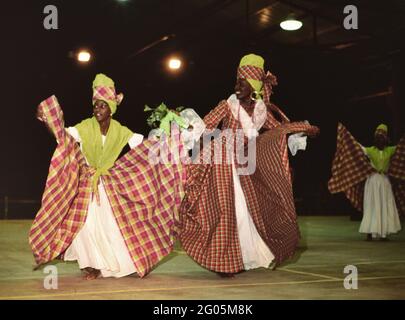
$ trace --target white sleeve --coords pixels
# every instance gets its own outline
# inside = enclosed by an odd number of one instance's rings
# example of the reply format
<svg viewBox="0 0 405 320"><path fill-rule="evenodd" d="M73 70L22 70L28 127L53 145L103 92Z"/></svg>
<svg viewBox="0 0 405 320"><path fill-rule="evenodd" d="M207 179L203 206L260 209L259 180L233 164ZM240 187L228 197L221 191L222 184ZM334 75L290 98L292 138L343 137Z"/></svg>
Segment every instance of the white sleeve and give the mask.
<svg viewBox="0 0 405 320"><path fill-rule="evenodd" d="M196 141L193 132L186 129L181 131L181 138L186 149L189 150L193 149L195 143Z"/></svg>
<svg viewBox="0 0 405 320"><path fill-rule="evenodd" d="M188 125L192 125L193 129L191 130L186 129L182 130L182 137L187 149L192 149L194 145L195 142L199 140L204 131L205 131L206 127L204 122L194 110L190 108L188 108L180 112L180 116L190 124Z"/></svg>
<svg viewBox="0 0 405 320"><path fill-rule="evenodd" d="M67 130L66 131L74 138L76 142L81 143L81 140L80 135L77 129L78 128L73 127L69 127L65 129Z"/></svg>
<svg viewBox="0 0 405 320"><path fill-rule="evenodd" d="M307 142L307 137L301 132L302 133L298 133L290 135L288 139L288 146L292 155L295 156L298 150L306 150Z"/></svg>
<svg viewBox="0 0 405 320"><path fill-rule="evenodd" d="M144 136L142 134L138 134L136 133L129 139L128 143L131 149L137 146L141 143L142 143Z"/></svg>

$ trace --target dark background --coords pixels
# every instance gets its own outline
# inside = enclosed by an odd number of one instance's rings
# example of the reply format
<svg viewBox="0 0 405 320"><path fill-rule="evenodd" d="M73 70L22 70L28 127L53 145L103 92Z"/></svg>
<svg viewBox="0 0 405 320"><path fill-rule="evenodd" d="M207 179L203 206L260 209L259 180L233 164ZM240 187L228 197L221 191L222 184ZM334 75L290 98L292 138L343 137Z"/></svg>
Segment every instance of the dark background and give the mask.
<svg viewBox="0 0 405 320"><path fill-rule="evenodd" d="M352 214L354 210L343 195L330 195L327 189L332 159L335 151L337 122L342 122L363 145L371 145L375 128L382 121L388 125L392 143L397 143L405 131L405 53L404 49L405 1L370 1L238 0L232 1L158 0L81 0L49 1L19 0L1 4L1 115L1 139L0 217L5 218L4 198L8 198L7 218L34 218L45 184L50 159L56 145L54 139L34 116L37 104L54 93L63 107L67 127L91 115L92 81L96 73L103 72L113 78L118 92L124 92L125 98L114 118L136 132L147 135L146 116L143 111L144 104L155 105L163 101L171 107L184 106L193 108L202 116L233 92L236 71L240 58L245 54L253 52L266 58L266 68L278 77L279 85L274 88L273 102L280 106L292 120L307 120L321 128L321 137L310 141L308 149L291 160L295 170L295 192L298 214ZM357 5L359 15L359 30L345 30L343 7L348 4ZM59 30L45 30L43 8L51 3L58 8ZM305 23L302 29L292 32L281 31L279 24L291 12ZM172 53L183 57L184 67L178 74L170 74L165 67L165 61ZM94 58L88 65L80 65L73 56L81 47L90 50ZM168 35L168 41L158 41Z"/></svg>

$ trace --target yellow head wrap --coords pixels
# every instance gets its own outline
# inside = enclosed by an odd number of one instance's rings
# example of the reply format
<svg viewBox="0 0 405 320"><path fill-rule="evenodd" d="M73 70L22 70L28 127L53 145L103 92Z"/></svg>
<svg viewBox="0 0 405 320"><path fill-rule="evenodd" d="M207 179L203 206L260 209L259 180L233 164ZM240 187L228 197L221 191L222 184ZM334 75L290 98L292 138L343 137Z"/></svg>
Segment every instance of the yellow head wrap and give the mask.
<svg viewBox="0 0 405 320"><path fill-rule="evenodd" d="M388 132L388 128L386 124L380 124L376 129L376 133L378 130L385 131L387 134Z"/></svg>
<svg viewBox="0 0 405 320"><path fill-rule="evenodd" d="M110 78L103 74L97 74L93 82L93 105L98 100L102 100L108 103L113 115L116 111L118 106L123 99L123 94L121 93L117 95L115 90L115 86L114 81Z"/></svg>
<svg viewBox="0 0 405 320"><path fill-rule="evenodd" d="M253 54L249 54L242 57L242 58L240 62L239 67L248 66L252 66L260 69L264 71L264 59L260 56ZM246 79L253 88L256 91L260 93L262 89L263 85L263 81L259 80L257 80L257 75L255 78L253 73L250 75L246 75Z"/></svg>

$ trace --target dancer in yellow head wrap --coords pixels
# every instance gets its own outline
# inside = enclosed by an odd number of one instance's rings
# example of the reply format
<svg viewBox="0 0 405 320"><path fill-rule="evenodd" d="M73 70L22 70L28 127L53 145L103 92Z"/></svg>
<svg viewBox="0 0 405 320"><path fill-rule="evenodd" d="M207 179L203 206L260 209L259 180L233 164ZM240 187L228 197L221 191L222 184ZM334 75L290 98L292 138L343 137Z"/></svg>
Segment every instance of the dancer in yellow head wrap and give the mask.
<svg viewBox="0 0 405 320"><path fill-rule="evenodd" d="M360 227L359 232L367 234L367 240L371 240L374 238L386 239L388 235L398 232L401 228L397 206L392 187L391 182L387 175L391 160L396 150L396 146L389 146L388 127L385 123L377 126L374 135L374 146L363 148L373 167L377 172L368 177L365 184L364 194L363 217Z"/></svg>
<svg viewBox="0 0 405 320"><path fill-rule="evenodd" d="M298 132L317 132L317 128L302 122L293 123L276 107L270 101L272 86L277 84L276 78L269 72L264 72L264 58L251 53L242 58L238 67L235 91L228 99L220 102L203 120L208 129L222 129L226 134L226 139L220 136L212 141L208 138L208 144L203 145L203 149L196 158L202 162L189 168L188 184L182 206L182 229L180 236L183 248L190 256L203 266L227 278L241 271L278 264L293 255L298 241L298 228L296 221L289 166L286 134ZM238 149L247 151L247 159L248 165L242 164ZM282 117L280 122L273 115L274 111ZM277 172L277 175L268 175L269 172ZM249 166L254 169L250 172L246 170ZM221 161L230 157L233 161ZM248 148L253 145L257 147L253 150ZM243 139L234 138L243 135ZM279 221L285 222L282 226Z"/></svg>
<svg viewBox="0 0 405 320"><path fill-rule="evenodd" d="M113 80L103 74L97 74L93 82L93 117L84 120L75 126L66 129L69 134L78 142L88 165L93 168L92 185L93 195L87 210L86 222L65 252L64 259L70 261L77 260L81 269L85 272L85 278L89 280L94 279L101 275L105 277L121 277L138 271L134 264L117 223L110 201L107 195L102 176L109 175L109 171L113 166L124 147L129 144L132 149L143 141L143 135L136 134L112 118L123 98L122 94L116 94ZM44 119L39 108L37 118Z"/></svg>
<svg viewBox="0 0 405 320"><path fill-rule="evenodd" d="M374 142L374 146L365 148L366 153L375 169L380 173L384 174L388 171L390 160L395 152L396 148L395 146L388 146L388 128L386 124L381 124L375 129Z"/></svg>
<svg viewBox="0 0 405 320"><path fill-rule="evenodd" d="M93 82L93 117L85 120L75 126L80 136L82 145L82 150L90 166L97 170L93 178L93 190L97 193L97 186L100 176L104 174L108 174L108 170L112 167L120 154L122 150L134 134L133 132L111 117L116 111L123 98L123 94L116 95L115 90L114 83L112 79L103 74L98 74Z"/></svg>
<svg viewBox="0 0 405 320"><path fill-rule="evenodd" d="M338 130L336 155L332 167L332 177L329 182L329 190L333 193L344 191L351 202L358 210L363 212L363 217L358 231L366 235L366 240L378 239L385 240L390 234L394 234L401 230L401 225L398 212L405 210L402 201L397 202L404 195L401 177L405 177L403 165L399 155L403 153L405 140L401 139L398 146L389 146L388 131L388 126L384 124L378 125L374 133L374 145L370 147L364 147L359 143L355 139L343 125L339 123ZM391 179L400 179L393 185ZM366 157L361 154L362 150Z"/></svg>
<svg viewBox="0 0 405 320"><path fill-rule="evenodd" d="M94 210L93 214L97 215L100 220L104 216L106 220L105 224L112 223L110 217L106 217L106 212L111 212L110 205L106 198L101 176L109 174L108 170L112 167L123 149L128 143L131 149L143 141L143 135L136 134L112 118L123 99L123 93L116 94L114 80L103 74L97 74L93 82L93 117L85 120L78 124L73 128L68 128L68 132L80 142L82 151L89 165L95 169L93 180L93 191L95 195L92 206ZM118 228L110 227L105 230L101 230L96 225L91 226L95 221L88 217L84 230L72 243L65 256L67 260L78 260L79 265L85 265L84 261L91 261L86 278L93 279L100 274L99 264L96 260L92 262L91 257L103 256L107 264L115 265L117 258L122 270L128 270L120 275L136 272ZM84 248L91 243L91 238L100 240L96 248L105 248L90 256ZM107 250L108 245L104 241L103 233L110 233L109 237L118 239L114 250ZM112 273L101 270L106 277ZM115 259L111 253L117 249L117 250Z"/></svg>

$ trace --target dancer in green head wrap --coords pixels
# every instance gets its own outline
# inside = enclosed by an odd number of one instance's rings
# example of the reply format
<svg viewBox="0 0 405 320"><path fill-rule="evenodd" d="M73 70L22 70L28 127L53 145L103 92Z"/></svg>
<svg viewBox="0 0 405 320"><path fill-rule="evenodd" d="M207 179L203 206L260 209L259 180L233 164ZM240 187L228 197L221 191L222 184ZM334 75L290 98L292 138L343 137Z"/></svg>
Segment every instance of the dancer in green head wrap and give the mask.
<svg viewBox="0 0 405 320"><path fill-rule="evenodd" d="M374 140L374 146L362 148L369 159L372 166L376 172L370 175L366 180L364 193L363 218L358 232L367 234L367 240L371 240L374 238L386 239L389 234L397 233L401 228L399 216L390 180L387 175L391 159L396 150L396 146L389 146L388 132L388 128L386 124L381 124L375 129Z"/></svg>
<svg viewBox="0 0 405 320"><path fill-rule="evenodd" d="M103 74L97 74L93 82L93 117L84 120L75 126L66 129L69 134L79 143L88 165L95 170L92 179L92 186L93 196L88 209L86 222L64 254L64 260L77 260L80 267L85 273L85 278L89 280L94 279L99 276L108 277L120 277L137 272L136 268L130 256L114 215L101 178L104 175L109 175L109 170L114 164L124 147L128 144L132 149L143 141L143 136L133 132L112 118L123 99L123 94L116 94L114 83L112 79ZM39 108L37 114L38 119L42 120L44 116Z"/></svg>
<svg viewBox="0 0 405 320"><path fill-rule="evenodd" d="M188 183L181 209L182 227L180 238L183 247L190 256L207 269L217 272L220 276L231 277L240 271L263 267L276 266L293 255L297 246L299 235L293 198L287 147L287 133L305 133L309 135L316 135L320 129L303 122L291 122L283 112L270 101L273 86L277 84L276 76L264 71L264 58L254 54L250 54L243 57L237 70L235 92L226 100L222 101L203 119L207 129L215 129L221 124L222 133L219 137L205 145L197 158L201 162L190 166ZM247 151L247 163L242 163L238 149ZM221 161L224 159L232 159L232 161ZM251 144L257 147L251 149ZM245 170L250 167L253 171Z"/></svg>
<svg viewBox="0 0 405 320"><path fill-rule="evenodd" d="M358 232L366 234L366 240L378 239L385 240L391 234L397 233L401 228L399 213L405 213L405 168L403 158L405 151L405 135L396 146L389 146L388 125L380 124L374 132L374 145L370 147L363 147L340 122L338 128L336 153L332 165L332 176L328 184L329 192L334 193L343 192L357 210L363 212L363 217Z"/></svg>

